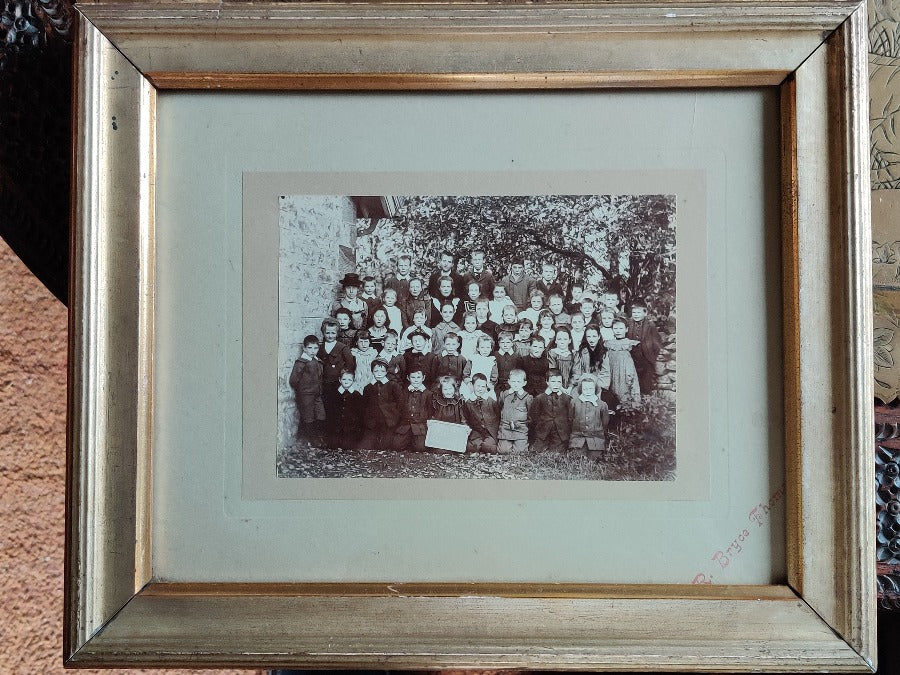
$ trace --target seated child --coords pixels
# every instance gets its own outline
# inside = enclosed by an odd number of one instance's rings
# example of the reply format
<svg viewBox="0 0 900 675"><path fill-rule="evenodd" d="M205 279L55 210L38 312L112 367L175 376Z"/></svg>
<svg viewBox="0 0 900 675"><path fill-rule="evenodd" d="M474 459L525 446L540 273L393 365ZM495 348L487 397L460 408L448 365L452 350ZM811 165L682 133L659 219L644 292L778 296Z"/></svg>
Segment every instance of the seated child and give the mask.
<svg viewBox="0 0 900 675"><path fill-rule="evenodd" d="M407 375L409 384L403 392L400 420L395 432L394 441L394 447L398 450L409 450L424 451L427 431L427 421L433 409L433 392L425 387L425 375L420 368L412 367Z"/></svg>
<svg viewBox="0 0 900 675"><path fill-rule="evenodd" d="M426 325L426 312L422 309L418 309L413 313L412 320L412 324L405 329L401 336L399 351L404 352L408 351L412 347L410 336L414 331L424 333L429 341L434 330Z"/></svg>
<svg viewBox="0 0 900 675"><path fill-rule="evenodd" d="M352 327L352 315L350 311L344 307L340 307L334 312L334 316L338 323L339 328L337 340L349 347L354 347L356 335L358 331Z"/></svg>
<svg viewBox="0 0 900 675"><path fill-rule="evenodd" d="M348 370L342 370L340 377L340 384L337 390L333 411L334 417L334 424L329 426L328 446L332 448L355 449L358 445L361 433L363 405L362 395L354 386L355 374Z"/></svg>
<svg viewBox="0 0 900 675"><path fill-rule="evenodd" d="M459 336L455 333L448 333L444 340L444 348L441 353L435 357L434 366L434 383L439 386L441 379L448 376L453 378L457 383L461 382L465 375L466 371L469 367L467 359L459 354L461 343Z"/></svg>
<svg viewBox="0 0 900 675"><path fill-rule="evenodd" d="M398 298L396 289L388 288L383 292L383 310L387 313L388 319L387 325L389 329L394 331L399 335L402 333L405 326L403 320L403 314L401 309L397 304Z"/></svg>
<svg viewBox="0 0 900 675"><path fill-rule="evenodd" d="M461 327L452 320L455 314L455 305L448 303L444 303L440 309L440 313L441 321L433 327L432 334L432 352L438 354L444 349L444 339L447 334L451 333L458 333Z"/></svg>
<svg viewBox="0 0 900 675"><path fill-rule="evenodd" d="M322 426L326 418L322 395L323 364L318 357L319 341L315 335L306 335L300 356L295 362L289 377L289 383L294 392L299 421L297 433L301 446L321 445L322 436Z"/></svg>
<svg viewBox="0 0 900 675"><path fill-rule="evenodd" d="M359 446L365 449L388 449L393 448L394 432L399 423L402 400L401 386L387 379L387 363L379 358L374 361L371 367L375 382L367 385L363 391L363 406L364 434Z"/></svg>
<svg viewBox="0 0 900 675"><path fill-rule="evenodd" d="M563 391L563 379L559 372L551 370L547 377L548 389L534 398L531 412L534 429L534 450L539 451L549 450L560 452L564 452L568 449L570 440L574 407L572 398Z"/></svg>
<svg viewBox="0 0 900 675"><path fill-rule="evenodd" d="M464 424L463 401L458 392L458 380L451 376L442 376L439 381L439 391L432 397L432 407L430 419L457 424Z"/></svg>
<svg viewBox="0 0 900 675"><path fill-rule="evenodd" d="M590 459L604 459L606 444L606 432L609 422L609 410L606 403L598 397L596 381L590 376L584 375L576 386L577 395L573 399L573 413L571 433L569 443L569 449L581 452Z"/></svg>
<svg viewBox="0 0 900 675"><path fill-rule="evenodd" d="M371 346L369 332L364 329L358 332L356 344L351 351L356 363L354 383L356 390L362 392L367 384L374 382L374 376L371 367L378 354L374 347Z"/></svg>
<svg viewBox="0 0 900 675"><path fill-rule="evenodd" d="M462 324L462 329L458 333L461 343L460 354L470 360L477 350L477 342L480 337L484 335L477 327L477 319L474 313L467 312L463 315Z"/></svg>
<svg viewBox="0 0 900 675"><path fill-rule="evenodd" d="M544 352L546 342L541 336L534 336L531 341L529 355L522 357L522 368L526 375L526 391L533 396L543 393L547 386L547 379L549 368L548 360Z"/></svg>
<svg viewBox="0 0 900 675"><path fill-rule="evenodd" d="M464 404L464 412L466 421L471 429L467 443L467 452L479 452L496 453L498 448L498 436L500 421L500 407L498 402L490 393L488 389L488 381L481 372L472 375L473 398Z"/></svg>
<svg viewBox="0 0 900 675"><path fill-rule="evenodd" d="M498 437L498 452L504 454L524 452L528 450L529 416L533 401L533 397L525 391L526 375L522 369L513 369L509 374L509 389L501 393L499 401L501 410Z"/></svg>
<svg viewBox="0 0 900 675"><path fill-rule="evenodd" d="M511 306L515 308L513 301L507 296L505 287L499 284L494 287L493 294L493 299L489 301L490 314L489 318L496 323L502 322L503 309L507 306Z"/></svg>

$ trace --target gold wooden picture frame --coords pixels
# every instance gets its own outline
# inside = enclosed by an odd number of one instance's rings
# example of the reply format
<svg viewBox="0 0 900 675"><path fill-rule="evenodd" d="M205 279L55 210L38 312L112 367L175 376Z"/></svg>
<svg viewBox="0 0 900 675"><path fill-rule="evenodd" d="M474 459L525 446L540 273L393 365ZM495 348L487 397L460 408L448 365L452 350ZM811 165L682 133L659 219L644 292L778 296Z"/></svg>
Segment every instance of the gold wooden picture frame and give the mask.
<svg viewBox="0 0 900 675"><path fill-rule="evenodd" d="M865 5L855 0L676 2L545 2L540 4L404 3L82 2L77 50L75 179L70 340L65 661L73 666L480 668L700 671L875 671L874 469L871 401L872 339ZM787 584L767 586L535 584L309 584L166 583L155 576L152 561L154 368L156 92L175 89L356 91L775 87L780 91L783 255Z"/></svg>

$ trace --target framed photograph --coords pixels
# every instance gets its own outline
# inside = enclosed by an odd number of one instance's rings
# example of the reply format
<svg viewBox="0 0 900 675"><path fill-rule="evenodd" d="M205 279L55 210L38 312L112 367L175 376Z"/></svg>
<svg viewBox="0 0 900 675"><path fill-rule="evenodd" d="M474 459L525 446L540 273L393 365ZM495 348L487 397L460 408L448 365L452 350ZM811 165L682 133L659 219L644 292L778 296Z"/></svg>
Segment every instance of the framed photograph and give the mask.
<svg viewBox="0 0 900 675"><path fill-rule="evenodd" d="M479 668L744 671L875 671L874 481L865 5L854 1L791 2L515 4L355 3L82 3L78 41L71 342L65 660L72 666Z"/></svg>

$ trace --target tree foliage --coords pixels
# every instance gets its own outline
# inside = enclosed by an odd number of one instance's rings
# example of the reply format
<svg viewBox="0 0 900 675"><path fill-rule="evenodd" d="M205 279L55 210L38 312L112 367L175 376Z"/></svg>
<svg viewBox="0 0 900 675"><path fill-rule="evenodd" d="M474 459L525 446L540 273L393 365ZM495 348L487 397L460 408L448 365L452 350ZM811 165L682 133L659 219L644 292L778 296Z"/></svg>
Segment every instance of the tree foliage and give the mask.
<svg viewBox="0 0 900 675"><path fill-rule="evenodd" d="M397 198L398 208L392 219L393 224L406 241L415 261L433 261L445 247L463 257L475 249L485 249L489 266L503 274L513 261L525 259L537 274L543 261L556 263L561 279L568 283L579 281L598 288L619 293L626 306L632 299L643 298L658 317L668 315L674 304L675 258L675 197L670 195L616 195L564 196L470 196L448 197L419 196Z"/></svg>

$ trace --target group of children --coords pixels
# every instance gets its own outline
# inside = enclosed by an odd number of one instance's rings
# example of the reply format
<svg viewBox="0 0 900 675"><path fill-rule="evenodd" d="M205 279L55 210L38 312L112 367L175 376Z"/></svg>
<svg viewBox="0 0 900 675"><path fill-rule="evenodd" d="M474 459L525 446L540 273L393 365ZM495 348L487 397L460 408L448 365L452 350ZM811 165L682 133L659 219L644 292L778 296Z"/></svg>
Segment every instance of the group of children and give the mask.
<svg viewBox="0 0 900 675"><path fill-rule="evenodd" d="M300 441L342 448L424 450L429 419L469 426L468 451L510 453L529 449L578 450L590 456L603 456L611 411L633 409L655 388L656 360L662 341L642 302L631 302L630 317L622 317L617 293L594 294L576 281L564 289L554 264L544 262L538 279L527 275L524 262L515 262L500 280L485 265L485 251L473 251L469 268L461 273L451 252L441 253L436 270L427 279L413 274L410 256L400 256L396 271L385 276L378 296L376 278L348 272L341 281L343 292L321 327L322 338L308 334L290 376L300 418Z"/></svg>

